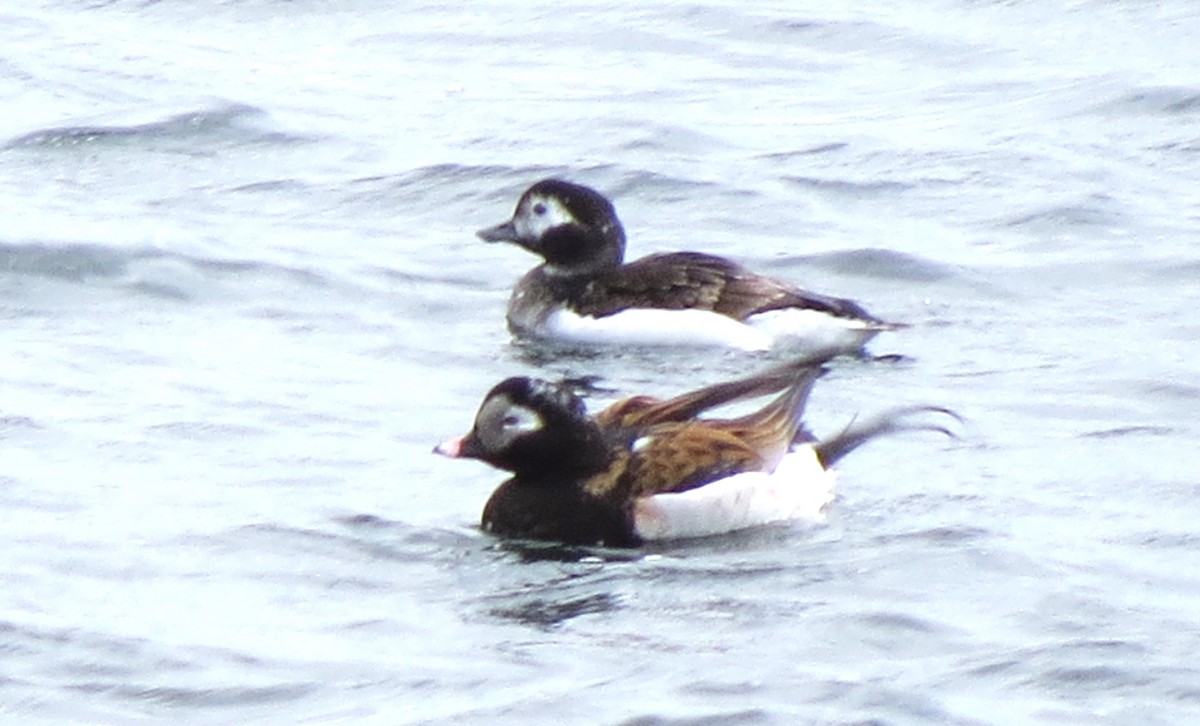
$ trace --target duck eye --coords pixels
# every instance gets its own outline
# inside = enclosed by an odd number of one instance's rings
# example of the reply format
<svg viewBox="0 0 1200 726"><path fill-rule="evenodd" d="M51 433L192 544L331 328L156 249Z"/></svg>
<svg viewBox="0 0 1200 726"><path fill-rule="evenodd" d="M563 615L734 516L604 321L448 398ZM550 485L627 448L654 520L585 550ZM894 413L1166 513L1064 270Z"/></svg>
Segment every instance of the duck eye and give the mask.
<svg viewBox="0 0 1200 726"><path fill-rule="evenodd" d="M503 415L495 419L500 430L521 433L539 430L542 426L542 422L539 416L530 410L521 406L517 406L505 411Z"/></svg>
<svg viewBox="0 0 1200 726"><path fill-rule="evenodd" d="M547 210L546 204L539 202L532 207L534 214L540 216L545 214Z"/></svg>

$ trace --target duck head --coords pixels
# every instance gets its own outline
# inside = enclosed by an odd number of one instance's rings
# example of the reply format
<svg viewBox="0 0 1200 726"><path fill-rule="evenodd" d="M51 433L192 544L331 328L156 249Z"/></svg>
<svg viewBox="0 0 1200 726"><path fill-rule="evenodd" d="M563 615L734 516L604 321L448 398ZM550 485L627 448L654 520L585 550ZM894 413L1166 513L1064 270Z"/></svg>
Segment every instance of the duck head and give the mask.
<svg viewBox="0 0 1200 726"><path fill-rule="evenodd" d="M515 474L518 479L530 481L567 481L602 470L609 464L612 454L607 439L595 421L588 415L581 399L562 385L525 377L513 377L500 382L487 393L479 409L471 431L461 437L449 440L435 447L434 452L453 458L474 458Z"/></svg>
<svg viewBox="0 0 1200 726"><path fill-rule="evenodd" d="M489 242L505 241L514 243L542 257L548 274L559 276L588 276L619 266L623 261L625 249L625 233L611 202L600 193L588 187L557 179L546 179L535 184L522 195L510 220L476 232L480 238Z"/></svg>

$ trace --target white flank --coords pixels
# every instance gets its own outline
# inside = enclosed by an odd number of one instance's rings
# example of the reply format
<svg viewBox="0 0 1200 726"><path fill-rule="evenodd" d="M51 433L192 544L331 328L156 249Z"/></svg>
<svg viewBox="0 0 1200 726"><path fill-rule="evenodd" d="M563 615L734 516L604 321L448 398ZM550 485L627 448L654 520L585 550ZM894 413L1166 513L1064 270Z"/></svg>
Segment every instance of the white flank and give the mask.
<svg viewBox="0 0 1200 726"><path fill-rule="evenodd" d="M821 349L833 349L856 350L880 331L877 327L863 320L837 317L819 311L800 309L784 309L757 314L747 319L747 324L780 344L809 346Z"/></svg>
<svg viewBox="0 0 1200 726"><path fill-rule="evenodd" d="M683 346L706 347L717 346L738 348L749 351L767 350L772 346L771 335L719 314L698 310L670 310L638 308L599 318L581 315L565 310L556 310L546 319L545 330L548 337L569 342L592 344L614 344L634 346Z"/></svg>
<svg viewBox="0 0 1200 726"><path fill-rule="evenodd" d="M825 507L833 498L836 472L822 467L812 446L806 444L798 446L785 456L773 472L754 472L738 474L682 493L662 494L640 498L634 504L634 530L644 540L661 540L709 536L766 524L805 518L819 519Z"/></svg>

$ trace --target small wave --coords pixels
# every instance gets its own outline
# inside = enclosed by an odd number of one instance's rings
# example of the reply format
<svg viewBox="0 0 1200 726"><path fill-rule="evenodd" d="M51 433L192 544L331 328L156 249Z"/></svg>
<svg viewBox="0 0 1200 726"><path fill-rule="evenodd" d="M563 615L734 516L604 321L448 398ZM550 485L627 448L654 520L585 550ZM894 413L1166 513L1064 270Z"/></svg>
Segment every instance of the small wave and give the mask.
<svg viewBox="0 0 1200 726"><path fill-rule="evenodd" d="M1200 277L1200 260L1185 259L1181 260L1176 258L1159 261L1151 261L1140 264L1146 274L1156 279L1171 281L1179 281L1191 284ZM1125 274L1129 275L1129 269L1124 269Z"/></svg>
<svg viewBox="0 0 1200 726"><path fill-rule="evenodd" d="M264 435L262 428L236 424L202 420L182 420L148 426L146 430L153 433L158 433L192 442L201 442L209 440L218 441L238 438L245 439Z"/></svg>
<svg viewBox="0 0 1200 726"><path fill-rule="evenodd" d="M107 143L152 139L177 139L226 134L244 128L240 125L247 119L264 116L266 112L256 107L243 104L228 103L209 108L170 114L165 117L141 122L120 122L56 126L30 132L14 138L4 144L4 148L48 148L71 147L88 144ZM271 133L272 138L289 138L282 134ZM262 132L254 131L255 137L262 137Z"/></svg>
<svg viewBox="0 0 1200 726"><path fill-rule="evenodd" d="M1000 221L1000 225L1011 228L1053 229L1070 228L1078 228L1107 229L1120 226L1120 215L1113 210L1109 198L1102 195L1094 195L1087 201L1047 206Z"/></svg>
<svg viewBox="0 0 1200 726"><path fill-rule="evenodd" d="M640 198L645 201L681 201L709 199L714 195L730 197L744 197L750 194L726 183L685 178L660 172L641 169L621 169L618 176L602 190L618 207L619 212L622 198Z"/></svg>
<svg viewBox="0 0 1200 726"><path fill-rule="evenodd" d="M445 163L415 168L399 174L362 177L352 180L342 202L368 209L388 208L401 198L410 208L436 210L439 215L465 202L473 207L492 199L506 201L508 205L514 204L518 195L536 180L553 173L548 169L517 168L506 166ZM504 187L510 183L515 184L519 191Z"/></svg>
<svg viewBox="0 0 1200 726"><path fill-rule="evenodd" d="M1137 88L1094 108L1095 111L1103 114L1138 115L1185 115L1200 112L1200 89L1189 87L1166 86Z"/></svg>
<svg viewBox="0 0 1200 726"><path fill-rule="evenodd" d="M371 560L383 560L399 563L421 563L451 560L460 561L464 552L478 551L487 543L474 532L418 526L368 513L357 513L331 518L331 528L309 528L270 523L239 525L220 537L222 546L262 552L277 552L300 557L322 556L360 560L364 552ZM372 589L379 586L378 582L359 578L352 583L359 589Z"/></svg>
<svg viewBox="0 0 1200 726"><path fill-rule="evenodd" d="M730 711L711 711L701 715L681 717L656 715L652 713L636 716L621 722L619 726L748 726L752 724L774 723L771 710L753 707ZM707 691L697 689L694 685L686 688L703 694ZM730 695L717 690L707 692L722 695ZM733 693L738 693L734 688Z"/></svg>
<svg viewBox="0 0 1200 726"><path fill-rule="evenodd" d="M513 604L496 606L487 611L489 615L496 618L542 629L553 629L572 619L583 615L603 613L617 610L622 605L619 596L606 592L601 592L574 597L568 597L560 599L535 597L526 599L520 598Z"/></svg>
<svg viewBox="0 0 1200 726"><path fill-rule="evenodd" d="M982 541L994 536L994 532L981 527L965 525L959 526L946 525L922 530L880 537L878 541L883 542L914 540L943 544L955 544Z"/></svg>
<svg viewBox="0 0 1200 726"><path fill-rule="evenodd" d="M908 281L925 282L935 282L957 278L962 273L952 266L893 250L882 248L863 248L857 249L836 251L818 255L791 256L771 261L772 268L785 269L790 266L815 266L842 274Z"/></svg>
<svg viewBox="0 0 1200 726"><path fill-rule="evenodd" d="M1086 438L1095 438L1099 439L1122 438L1130 436L1168 436L1177 433L1176 429L1168 426L1148 425L1132 425L1086 432L1079 436Z"/></svg>
<svg viewBox="0 0 1200 726"><path fill-rule="evenodd" d="M859 181L844 179L831 179L801 176L782 176L784 181L806 189L832 193L839 195L852 195L858 197L870 195L875 196L898 193L908 190L916 186L912 183L882 180L869 180Z"/></svg>
<svg viewBox="0 0 1200 726"><path fill-rule="evenodd" d="M1200 386L1193 383L1176 380L1156 379L1138 381L1126 385L1136 395L1192 405L1200 401Z"/></svg>
<svg viewBox="0 0 1200 726"><path fill-rule="evenodd" d="M1101 691L1105 692L1135 686L1141 686L1154 682L1151 676L1139 673L1129 668L1103 664L1084 664L1080 665L1049 668L1043 671L1035 678L1029 679L1028 683L1058 691L1066 689L1073 691Z"/></svg>
<svg viewBox="0 0 1200 726"><path fill-rule="evenodd" d="M8 434L13 433L31 430L38 430L42 428L34 419L25 416L15 415L4 415L0 414L0 439L6 438Z"/></svg>
<svg viewBox="0 0 1200 726"><path fill-rule="evenodd" d="M256 261L222 260L201 258L149 248L123 249L92 243L0 243L0 274L49 279L75 283L94 283L109 284L164 298L187 300L198 298L210 280L249 274L282 277L293 283L309 286L325 287L329 282L317 272Z"/></svg>
<svg viewBox="0 0 1200 726"><path fill-rule="evenodd" d="M758 155L754 157L772 161L790 161L796 158L842 151L849 148L850 144L846 142L829 142L806 148L786 151L774 152Z"/></svg>
<svg viewBox="0 0 1200 726"><path fill-rule="evenodd" d="M497 165L477 165L450 163L443 163L413 169L394 178L399 186L421 188L442 184L453 186L480 178L494 177L514 171L512 167ZM381 178L373 177L361 181Z"/></svg>
<svg viewBox="0 0 1200 726"><path fill-rule="evenodd" d="M32 243L28 244L0 244L0 270L5 273L55 278L72 281L79 281L91 278L111 278L124 273L129 261L127 254L107 247L85 244L70 244L59 246Z"/></svg>
<svg viewBox="0 0 1200 726"><path fill-rule="evenodd" d="M132 700L172 706L220 708L232 706L271 704L302 699L317 690L317 686L311 682L259 687L184 688L180 687L140 687L133 685L110 686L99 684L92 688L80 687L90 692L106 692Z"/></svg>
<svg viewBox="0 0 1200 726"><path fill-rule="evenodd" d="M1016 684L1055 694L1079 697L1089 694L1126 692L1132 687L1144 687L1163 677L1164 673L1147 664L1146 646L1131 640L1097 638L1047 643L1043 645L1004 652L968 670L973 676L985 679L996 679L1010 686Z"/></svg>
<svg viewBox="0 0 1200 726"><path fill-rule="evenodd" d="M656 154L694 154L710 152L714 149L728 148L729 144L720 138L682 126L658 123L644 122L633 125L630 132L633 137L619 144L618 148L625 151L648 152Z"/></svg>
<svg viewBox="0 0 1200 726"><path fill-rule="evenodd" d="M859 624L867 628L888 632L893 635L901 633L932 634L944 631L943 627L932 621L908 614L896 611L886 612L885 611L861 613L855 618Z"/></svg>

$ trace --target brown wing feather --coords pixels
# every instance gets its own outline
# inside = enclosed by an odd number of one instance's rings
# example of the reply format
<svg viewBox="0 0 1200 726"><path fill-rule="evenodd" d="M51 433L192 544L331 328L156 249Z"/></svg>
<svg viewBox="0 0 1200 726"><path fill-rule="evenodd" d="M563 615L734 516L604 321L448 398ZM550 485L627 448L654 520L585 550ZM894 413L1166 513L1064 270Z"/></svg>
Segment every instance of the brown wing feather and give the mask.
<svg viewBox="0 0 1200 726"><path fill-rule="evenodd" d="M664 402L660 399L647 395L639 395L617 401L595 415L594 419L602 428L612 430L630 428L635 426L642 422L654 423L653 419L655 410L670 401Z"/></svg>
<svg viewBox="0 0 1200 726"><path fill-rule="evenodd" d="M863 308L853 301L815 294L755 273L728 259L702 253L687 252L653 254L615 268L578 292L572 302L579 313L596 317L611 315L631 307L650 307L664 309L695 309L712 311L740 321L756 313L789 308L814 309L834 315L876 321Z"/></svg>
<svg viewBox="0 0 1200 726"><path fill-rule="evenodd" d="M688 490L740 472L772 470L791 445L801 427L801 414L812 386L821 370L809 366L791 369L791 385L782 394L758 411L738 418L659 423L645 427L631 443L631 456L622 486L625 491L635 496ZM775 384L775 379L784 375L780 369L773 369L755 380Z"/></svg>
<svg viewBox="0 0 1200 726"><path fill-rule="evenodd" d="M803 386L806 392L823 372L822 365L834 356L836 350L817 353L776 366L754 375L705 387L664 401L650 396L637 396L619 401L594 416L603 428L611 429L635 429L668 422L684 422L695 418L707 410L741 400L768 395L796 386Z"/></svg>
<svg viewBox="0 0 1200 726"><path fill-rule="evenodd" d="M635 496L682 491L694 488L734 473L761 469L764 464L763 458L745 441L733 432L699 422L687 424L666 424L651 429L639 450L633 454L629 469L629 492Z"/></svg>

